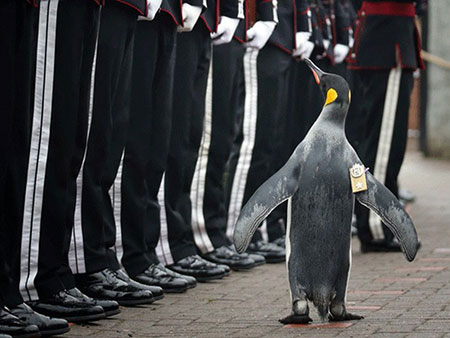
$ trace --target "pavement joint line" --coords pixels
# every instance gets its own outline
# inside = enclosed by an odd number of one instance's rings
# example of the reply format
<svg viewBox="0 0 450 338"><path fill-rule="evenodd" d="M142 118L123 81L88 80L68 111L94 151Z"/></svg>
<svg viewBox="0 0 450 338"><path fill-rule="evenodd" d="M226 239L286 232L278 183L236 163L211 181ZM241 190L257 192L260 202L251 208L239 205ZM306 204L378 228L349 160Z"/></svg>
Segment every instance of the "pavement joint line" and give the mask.
<svg viewBox="0 0 450 338"><path fill-rule="evenodd" d="M385 283L393 282L420 283L424 282L428 280L427 278L415 278L403 277L401 278L378 278L374 281L376 282Z"/></svg>
<svg viewBox="0 0 450 338"><path fill-rule="evenodd" d="M445 266L436 266L431 267L421 266L419 267L413 267L403 268L399 268L394 271L399 272L409 272L420 271L418 272L425 271L423 272L430 271L442 271L448 268Z"/></svg>

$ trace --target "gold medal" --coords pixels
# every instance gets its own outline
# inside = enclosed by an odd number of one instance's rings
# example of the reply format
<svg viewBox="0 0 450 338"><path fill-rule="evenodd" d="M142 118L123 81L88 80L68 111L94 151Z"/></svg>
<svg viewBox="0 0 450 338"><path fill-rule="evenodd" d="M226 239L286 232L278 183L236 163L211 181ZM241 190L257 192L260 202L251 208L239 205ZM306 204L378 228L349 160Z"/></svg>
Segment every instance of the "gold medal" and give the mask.
<svg viewBox="0 0 450 338"><path fill-rule="evenodd" d="M352 192L355 193L367 190L367 185L365 172L365 168L363 165L359 164L355 164L349 169L350 173L351 183L352 188Z"/></svg>

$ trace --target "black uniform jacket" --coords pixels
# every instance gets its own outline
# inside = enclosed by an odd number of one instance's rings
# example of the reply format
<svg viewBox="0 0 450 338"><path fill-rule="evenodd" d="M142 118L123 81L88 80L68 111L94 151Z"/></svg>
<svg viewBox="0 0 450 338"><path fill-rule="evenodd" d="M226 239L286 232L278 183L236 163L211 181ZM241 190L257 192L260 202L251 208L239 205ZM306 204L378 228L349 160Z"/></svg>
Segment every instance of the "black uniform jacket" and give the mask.
<svg viewBox="0 0 450 338"><path fill-rule="evenodd" d="M225 16L231 18L238 18L239 12L239 4L238 0L207 0L207 6L206 10L202 13L201 18L210 32L215 32L220 20L220 16Z"/></svg>
<svg viewBox="0 0 450 338"><path fill-rule="evenodd" d="M40 0L26 0L27 2L35 7L39 7L38 6L40 2ZM105 0L91 0L93 1L99 5L104 5ZM142 0L144 1L146 0Z"/></svg>
<svg viewBox="0 0 450 338"><path fill-rule="evenodd" d="M160 11L166 13L171 16L171 17L177 26L182 24L182 0L163 0L161 6Z"/></svg>
<svg viewBox="0 0 450 338"><path fill-rule="evenodd" d="M133 9L137 11L139 15L141 15L145 16L148 14L147 1L145 0L114 0L116 1L124 4L131 7ZM106 0L93 0L97 2L105 1Z"/></svg>
<svg viewBox="0 0 450 338"><path fill-rule="evenodd" d="M207 0L206 3L207 7L206 8L199 19L203 21L207 28L210 32L214 32L217 30L217 26L219 22L219 0Z"/></svg>
<svg viewBox="0 0 450 338"><path fill-rule="evenodd" d="M353 48L347 60L349 69L389 69L394 67L399 63L404 68L408 69L425 68L420 55L421 46L420 39L415 22L415 9L413 0L381 1L371 0L369 1L363 1L360 9L358 12L358 22L355 33L355 40Z"/></svg>
<svg viewBox="0 0 450 338"><path fill-rule="evenodd" d="M311 32L311 13L308 1L306 0L278 0L278 23L269 41L272 44L280 48L287 53L292 53L292 50L296 48L296 32Z"/></svg>
<svg viewBox="0 0 450 338"><path fill-rule="evenodd" d="M256 17L256 21L271 21L278 22L277 8L276 4L277 0L244 0L243 9L244 18L239 24L234 37L242 43L247 41L247 31L250 27L250 14L248 10L249 6L248 1L256 1L256 10L257 8ZM240 15L237 16L240 17Z"/></svg>

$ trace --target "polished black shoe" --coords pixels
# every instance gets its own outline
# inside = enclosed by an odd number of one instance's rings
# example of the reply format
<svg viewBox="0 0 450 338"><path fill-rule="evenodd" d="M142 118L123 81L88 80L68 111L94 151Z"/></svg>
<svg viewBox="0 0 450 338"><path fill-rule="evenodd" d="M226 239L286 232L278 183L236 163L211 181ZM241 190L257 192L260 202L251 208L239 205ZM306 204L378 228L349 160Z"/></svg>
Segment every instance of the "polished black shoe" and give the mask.
<svg viewBox="0 0 450 338"><path fill-rule="evenodd" d="M169 275L176 278L180 278L186 281L187 283L187 289L195 288L197 285L197 281L194 277L177 273L178 272L173 271L161 264L158 264L159 268L162 269Z"/></svg>
<svg viewBox="0 0 450 338"><path fill-rule="evenodd" d="M255 266L259 266L265 264L266 262L266 260L264 256L258 254L246 253L251 258L255 261Z"/></svg>
<svg viewBox="0 0 450 338"><path fill-rule="evenodd" d="M212 252L203 255L203 258L207 259L207 260L217 264L223 264L229 267L234 270L247 270L252 268L256 265L255 261L251 258L246 253L240 254L238 253L228 246L224 245L216 249Z"/></svg>
<svg viewBox="0 0 450 338"><path fill-rule="evenodd" d="M248 253L262 255L265 259L267 263L277 263L285 261L285 249L282 248L272 243L269 243L261 240L254 243L250 243L250 244L247 250Z"/></svg>
<svg viewBox="0 0 450 338"><path fill-rule="evenodd" d="M164 292L162 288L158 286L148 285L143 284L136 281L130 278L126 272L122 269L120 269L116 271L117 278L138 289L147 290L151 292L155 301L159 300L164 298Z"/></svg>
<svg viewBox="0 0 450 338"><path fill-rule="evenodd" d="M36 338L41 336L39 329L36 325L30 325L21 320L17 317L4 308L0 308L0 334L7 336L19 337L26 338L32 338L36 337Z"/></svg>
<svg viewBox="0 0 450 338"><path fill-rule="evenodd" d="M68 322L64 319L56 318L51 318L38 313L34 311L26 304L23 303L9 310L15 316L28 325L36 325L38 328L41 336L58 335L68 332L70 329Z"/></svg>
<svg viewBox="0 0 450 338"><path fill-rule="evenodd" d="M77 286L81 292L94 299L107 300L116 300L120 305L127 306L146 304L151 304L154 300L151 291L139 289L119 279L116 273L110 269L106 269L95 273L79 275L75 275Z"/></svg>
<svg viewBox="0 0 450 338"><path fill-rule="evenodd" d="M276 239L271 242L272 243L284 249L285 249L286 239L285 235L282 236Z"/></svg>
<svg viewBox="0 0 450 338"><path fill-rule="evenodd" d="M119 305L116 301L108 300L102 300L94 299L82 293L79 289L75 288L72 288L72 289L65 290L68 294L82 302L84 302L93 306L101 306L105 312L105 316L108 317L118 314L121 312L119 306Z"/></svg>
<svg viewBox="0 0 450 338"><path fill-rule="evenodd" d="M103 308L99 306L94 306L78 300L70 295L64 290L46 299L28 302L28 305L35 311L50 317L58 318L62 318L70 322L85 322L99 320L105 318L105 314Z"/></svg>
<svg viewBox="0 0 450 338"><path fill-rule="evenodd" d="M401 248L399 243L395 241L391 241L387 242L383 241L376 242L378 241L373 241L369 242L361 242L361 251L362 253L375 252L401 252Z"/></svg>
<svg viewBox="0 0 450 338"><path fill-rule="evenodd" d="M213 263L203 259L197 255L192 255L182 259L178 261L174 264L168 267L172 270L181 274L188 275L195 277L197 281L202 282L210 280L220 279L225 276L225 270Z"/></svg>
<svg viewBox="0 0 450 338"><path fill-rule="evenodd" d="M143 272L135 276L134 275L134 279L140 283L147 285L152 285L161 287L166 293L181 293L186 291L188 287L188 282L184 279L175 276L169 273L165 267L161 264L152 264Z"/></svg>

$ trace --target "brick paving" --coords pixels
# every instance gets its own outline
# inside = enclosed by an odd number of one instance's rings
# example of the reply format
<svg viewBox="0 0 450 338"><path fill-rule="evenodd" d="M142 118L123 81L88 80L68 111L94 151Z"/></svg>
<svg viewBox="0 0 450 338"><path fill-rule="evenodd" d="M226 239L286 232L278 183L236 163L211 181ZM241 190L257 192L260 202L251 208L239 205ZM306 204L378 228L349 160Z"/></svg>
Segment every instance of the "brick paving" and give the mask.
<svg viewBox="0 0 450 338"><path fill-rule="evenodd" d="M416 194L417 199L409 208L423 246L413 263L408 263L400 253L360 254L358 239L353 240L353 262L347 302L352 312L364 315L365 320L335 324L321 323L316 311L312 309L313 325L287 327L278 323L278 318L288 313L290 309L289 295L285 268L285 264L265 265L248 272L236 272L221 281L199 284L197 288L180 295L169 294L162 300L151 305L134 308L122 308L122 313L110 319L84 325L74 325L66 337L88 336L105 337L202 337L206 338L225 337L414 337L426 338L450 337L450 193L450 162L423 158L418 152L408 151L401 174L400 183Z"/></svg>

